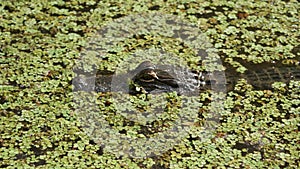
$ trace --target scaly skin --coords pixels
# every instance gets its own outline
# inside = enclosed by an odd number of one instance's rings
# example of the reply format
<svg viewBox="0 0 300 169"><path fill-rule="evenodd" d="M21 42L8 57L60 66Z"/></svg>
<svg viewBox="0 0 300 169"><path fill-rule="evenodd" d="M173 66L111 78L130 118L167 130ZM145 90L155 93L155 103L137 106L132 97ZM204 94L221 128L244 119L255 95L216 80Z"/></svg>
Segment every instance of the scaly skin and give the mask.
<svg viewBox="0 0 300 169"><path fill-rule="evenodd" d="M248 83L252 85L255 89L262 89L260 90L267 89L271 89L271 85L275 82L279 82L288 83L292 80L296 80L299 81L300 79L300 68L299 66L295 66L291 67L287 66L285 67L273 67L263 68L255 70L249 70L243 74L239 76L232 76L228 75L225 77L229 80L226 81L230 80L227 85L228 90L232 90L234 86L238 79L242 78L246 79ZM230 84L229 82L234 82Z"/></svg>

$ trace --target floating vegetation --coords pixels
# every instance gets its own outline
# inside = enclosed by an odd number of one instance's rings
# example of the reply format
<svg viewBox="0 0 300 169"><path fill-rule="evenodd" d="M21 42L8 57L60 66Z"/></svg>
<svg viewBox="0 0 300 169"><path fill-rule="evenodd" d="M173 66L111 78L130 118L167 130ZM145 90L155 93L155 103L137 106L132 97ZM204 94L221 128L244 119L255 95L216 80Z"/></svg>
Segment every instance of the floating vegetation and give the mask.
<svg viewBox="0 0 300 169"><path fill-rule="evenodd" d="M50 1L21 1L1 1L0 6L0 120L0 155L0 168L217 168L286 168L284 167L297 168L299 159L299 142L300 82L294 79L285 82L279 81L272 83L268 89L257 88L245 78L241 78L226 95L224 110L220 112L219 123L209 139L202 139L205 121L210 119L213 125L214 120L207 112L211 111L212 97L210 91L205 91L200 94L197 116L194 121L183 124L190 128L185 138L171 149L158 156L143 158L130 158L125 155L118 157L108 151L88 136L79 120L74 108L72 79L76 76L73 69L84 47L99 29L115 20L129 15L156 11L180 17L197 26L209 40L222 60L224 67L228 70L242 75L252 68L256 70L263 68L255 65L271 66L282 64L292 69L299 64L299 2L295 0L285 1L262 1L248 2L244 1L230 2L224 0L212 1L160 1L127 1L123 3L114 0L106 1L80 0L64 1L60 0ZM172 93L167 96L169 100L168 113L159 115L160 119L151 124L137 125L116 112L110 99L111 93L92 93L97 99L93 100L106 115L106 120L123 135L130 137L146 137L167 129L177 117L176 109L185 98ZM155 36L137 36L122 41L112 49L103 62L99 62L99 69L116 70L116 65L127 57L128 51L137 51L145 48L150 49L149 42L172 52L186 59L186 63L192 69L200 69L195 53L177 39ZM142 110L152 108L142 94L142 98L132 97L132 103ZM144 120L141 116L136 118ZM164 124L161 119L166 119Z"/></svg>

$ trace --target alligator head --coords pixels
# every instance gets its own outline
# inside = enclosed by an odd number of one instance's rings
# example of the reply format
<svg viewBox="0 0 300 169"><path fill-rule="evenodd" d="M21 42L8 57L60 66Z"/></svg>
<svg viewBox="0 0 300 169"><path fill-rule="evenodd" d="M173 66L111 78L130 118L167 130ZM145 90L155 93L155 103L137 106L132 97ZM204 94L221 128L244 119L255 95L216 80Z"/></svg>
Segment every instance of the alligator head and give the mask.
<svg viewBox="0 0 300 169"><path fill-rule="evenodd" d="M136 84L143 88L146 93L156 93L171 92L176 91L179 95L187 92L194 92L198 90L200 85L200 79L198 74L190 72L188 69L179 66L169 65L158 65L160 64L155 65L148 61L144 61L134 70L131 72L135 74L132 79L133 84ZM131 90L130 94L137 93L133 91L135 90Z"/></svg>

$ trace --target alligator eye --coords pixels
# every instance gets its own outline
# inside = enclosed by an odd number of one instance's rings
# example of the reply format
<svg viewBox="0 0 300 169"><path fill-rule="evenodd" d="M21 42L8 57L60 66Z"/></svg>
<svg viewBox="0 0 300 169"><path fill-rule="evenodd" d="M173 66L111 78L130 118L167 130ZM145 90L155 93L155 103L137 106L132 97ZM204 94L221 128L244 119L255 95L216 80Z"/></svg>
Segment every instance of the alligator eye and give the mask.
<svg viewBox="0 0 300 169"><path fill-rule="evenodd" d="M154 82L157 77L155 73L155 72L147 70L144 70L140 72L132 79L136 82L139 82L137 81L144 83L150 82Z"/></svg>

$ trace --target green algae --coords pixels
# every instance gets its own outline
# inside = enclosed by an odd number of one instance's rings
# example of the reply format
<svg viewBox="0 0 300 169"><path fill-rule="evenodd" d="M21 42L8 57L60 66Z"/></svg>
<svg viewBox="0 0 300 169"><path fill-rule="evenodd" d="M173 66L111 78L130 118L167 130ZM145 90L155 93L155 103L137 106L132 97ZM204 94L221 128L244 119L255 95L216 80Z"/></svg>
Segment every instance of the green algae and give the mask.
<svg viewBox="0 0 300 169"><path fill-rule="evenodd" d="M199 116L194 123L185 124L191 126L190 135L172 149L156 157L141 159L122 157L118 158L103 149L86 135L74 111L71 79L75 76L72 69L80 55L82 49L97 30L114 19L141 12L156 11L180 16L194 24L208 37L224 61L241 72L245 70L243 62L266 63L279 60L291 65L299 64L299 4L296 0L284 1L229 2L221 0L212 2L201 1L128 1L124 4L118 1L107 1L95 2L90 0L66 1L1 1L0 34L1 41L0 56L0 101L1 111L0 166L10 168L158 168L207 168L212 167L229 168L261 168L266 167L277 168L284 167L297 168L299 149L299 133L298 129L300 106L299 81L292 81L288 84L275 83L272 90L253 90L246 81L241 80L227 96L224 104L225 110L220 113L220 123L214 132L213 139L201 140L206 113L211 109L209 92L201 94L203 103L199 111ZM160 37L147 37L146 40L129 39L124 43L136 51L136 45L145 44L150 40L156 44L163 41L166 49L189 59L191 68L197 68L193 53L183 46L174 41ZM122 126L121 123L124 119L111 113L112 118L107 118L119 128L136 137L141 126ZM126 57L126 51L117 55L111 55L110 60L101 67L114 70L121 57ZM98 101L100 107L109 113L114 111L105 100ZM159 128L162 124L158 121L155 125ZM169 113L165 118L172 118ZM110 50L118 52L118 48Z"/></svg>

